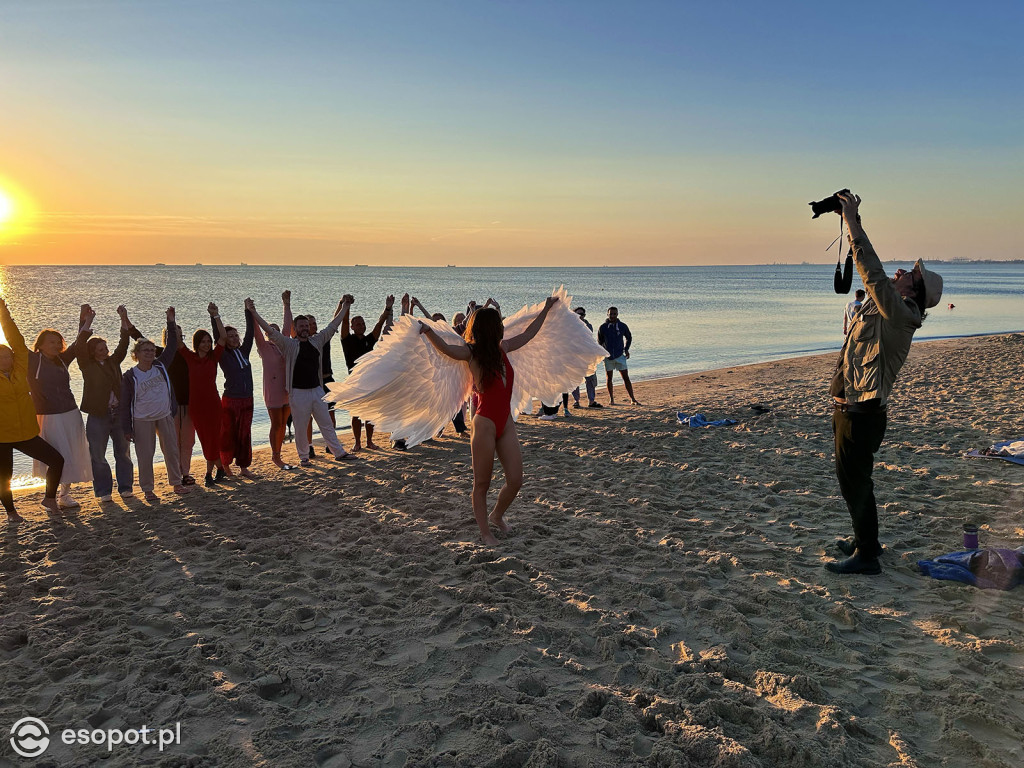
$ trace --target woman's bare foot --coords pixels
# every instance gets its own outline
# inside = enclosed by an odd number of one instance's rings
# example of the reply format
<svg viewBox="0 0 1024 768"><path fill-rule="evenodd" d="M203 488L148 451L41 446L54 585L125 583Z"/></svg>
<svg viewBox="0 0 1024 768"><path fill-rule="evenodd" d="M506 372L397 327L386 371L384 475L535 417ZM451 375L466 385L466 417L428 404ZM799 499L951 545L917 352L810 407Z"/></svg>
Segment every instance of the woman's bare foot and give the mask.
<svg viewBox="0 0 1024 768"><path fill-rule="evenodd" d="M7 520L8 524L16 525L22 522L24 522L24 518L16 512L12 512L7 514Z"/></svg>
<svg viewBox="0 0 1024 768"><path fill-rule="evenodd" d="M367 443L366 448L369 450L379 450L379 448L372 440L368 440Z"/></svg>
<svg viewBox="0 0 1024 768"><path fill-rule="evenodd" d="M257 479L258 476L247 468L241 468L240 471L241 476L250 479Z"/></svg>
<svg viewBox="0 0 1024 768"><path fill-rule="evenodd" d="M272 458L272 462L278 467L283 469L286 467L286 463L283 460L280 455L274 455Z"/></svg>
<svg viewBox="0 0 1024 768"><path fill-rule="evenodd" d="M485 535L481 535L482 542L486 545L491 546L496 546L500 543L492 534L488 533Z"/></svg>
<svg viewBox="0 0 1024 768"><path fill-rule="evenodd" d="M174 492L180 495L185 495L191 492L192 489L183 485L174 485L173 488Z"/></svg>
<svg viewBox="0 0 1024 768"><path fill-rule="evenodd" d="M42 500L41 505L50 512L54 513L58 513L60 509L56 498L47 497Z"/></svg>
<svg viewBox="0 0 1024 768"><path fill-rule="evenodd" d="M501 518L496 518L492 515L488 517L489 522L496 527L502 532L506 534L510 533L511 529L509 525Z"/></svg>
<svg viewBox="0 0 1024 768"><path fill-rule="evenodd" d="M236 476L229 464L226 464L221 467L217 468L222 471L224 476L230 478Z"/></svg>
<svg viewBox="0 0 1024 768"><path fill-rule="evenodd" d="M362 446L360 442L355 442L352 449L352 452L358 452L362 451Z"/></svg>
<svg viewBox="0 0 1024 768"><path fill-rule="evenodd" d="M146 500L150 502L159 502L159 496L155 492L151 491L146 491L145 496Z"/></svg>

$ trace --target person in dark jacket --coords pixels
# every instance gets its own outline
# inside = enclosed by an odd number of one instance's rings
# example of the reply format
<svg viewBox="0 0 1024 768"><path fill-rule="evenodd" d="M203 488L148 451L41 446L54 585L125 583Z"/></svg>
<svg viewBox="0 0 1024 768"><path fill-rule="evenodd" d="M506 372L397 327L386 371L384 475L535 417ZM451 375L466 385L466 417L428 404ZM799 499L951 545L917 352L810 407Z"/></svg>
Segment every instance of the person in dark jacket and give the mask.
<svg viewBox="0 0 1024 768"><path fill-rule="evenodd" d="M122 433L135 444L138 467L139 483L147 499L152 502L160 500L154 490L153 458L158 437L164 458L168 484L180 495L191 490L182 484L180 466L173 415L177 408L168 368L178 348L180 336L176 327L174 307L169 307L166 312L167 324L167 338L174 341L157 358L156 345L146 338L136 342L132 356L138 363L122 376L120 416Z"/></svg>
<svg viewBox="0 0 1024 768"><path fill-rule="evenodd" d="M220 450L222 463L226 468L235 460L242 476L252 479L256 477L249 469L252 462L252 444L251 431L254 409L254 387L250 356L254 340L254 323L251 313L245 310L246 324L244 339L240 338L238 331L234 326L224 326L226 338L225 350L219 362L224 378L223 394L221 400L221 431Z"/></svg>
<svg viewBox="0 0 1024 768"><path fill-rule="evenodd" d="M112 442L116 476L119 495L124 498L133 497L134 468L130 454L130 446L121 429L119 412L122 374L120 366L126 356L130 337L126 309L120 305L117 310L121 318L120 337L117 347L111 353L105 339L94 335L77 350L77 360L83 379L83 391L80 409L86 416L86 434L90 453L94 493L102 503L112 501L113 479L106 457L107 445Z"/></svg>

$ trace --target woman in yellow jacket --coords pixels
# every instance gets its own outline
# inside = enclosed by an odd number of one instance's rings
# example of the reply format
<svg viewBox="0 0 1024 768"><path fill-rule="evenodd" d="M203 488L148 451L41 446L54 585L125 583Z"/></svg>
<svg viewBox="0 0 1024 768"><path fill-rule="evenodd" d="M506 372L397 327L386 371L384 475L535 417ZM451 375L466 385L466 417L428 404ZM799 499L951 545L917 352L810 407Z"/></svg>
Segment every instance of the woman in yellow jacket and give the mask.
<svg viewBox="0 0 1024 768"><path fill-rule="evenodd" d="M0 326L9 345L0 344L0 498L10 524L23 521L15 510L11 488L11 480L13 473L13 453L15 449L47 465L45 498L42 503L49 511L58 512L56 495L64 464L61 454L39 436L39 427L29 387L28 366L29 352L23 337L13 320L4 300L0 297Z"/></svg>

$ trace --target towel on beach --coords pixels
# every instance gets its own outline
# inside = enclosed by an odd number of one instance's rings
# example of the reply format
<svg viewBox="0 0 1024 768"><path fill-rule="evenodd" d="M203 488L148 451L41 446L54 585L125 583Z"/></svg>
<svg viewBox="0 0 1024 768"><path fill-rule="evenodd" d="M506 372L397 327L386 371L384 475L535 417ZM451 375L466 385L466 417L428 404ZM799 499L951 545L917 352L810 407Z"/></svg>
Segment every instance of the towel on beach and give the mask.
<svg viewBox="0 0 1024 768"><path fill-rule="evenodd" d="M934 579L959 581L986 589L1008 590L1024 582L1024 553L1017 550L993 548L987 549L956 552L938 557L933 560L922 560L917 563L921 571Z"/></svg>
<svg viewBox="0 0 1024 768"><path fill-rule="evenodd" d="M980 450L976 449L965 454L969 457L975 457L1000 459L1012 462L1017 464L1024 465L1024 439L1017 439L996 443L989 448Z"/></svg>
<svg viewBox="0 0 1024 768"><path fill-rule="evenodd" d="M707 420L703 414L697 413L691 415L681 412L677 412L677 418L679 423L688 425L692 428L697 427L727 426L739 423L733 419L722 419L711 421Z"/></svg>

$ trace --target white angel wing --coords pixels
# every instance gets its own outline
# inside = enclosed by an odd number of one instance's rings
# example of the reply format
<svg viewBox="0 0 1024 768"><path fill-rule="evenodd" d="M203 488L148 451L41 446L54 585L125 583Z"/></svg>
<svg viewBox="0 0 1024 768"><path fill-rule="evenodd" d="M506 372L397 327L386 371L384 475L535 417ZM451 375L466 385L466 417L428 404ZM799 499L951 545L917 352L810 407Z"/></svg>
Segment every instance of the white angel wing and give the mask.
<svg viewBox="0 0 1024 768"><path fill-rule="evenodd" d="M396 322L390 333L381 337L374 349L362 357L344 382L331 384L323 400L337 403L359 419L373 423L378 430L391 433L393 440L405 439L407 447L412 447L436 435L452 418L469 396L472 386L472 376L467 362L454 360L439 352L420 331L420 322L427 324L448 343L465 344L449 325L404 315Z"/></svg>
<svg viewBox="0 0 1024 768"><path fill-rule="evenodd" d="M570 391L586 376L594 373L597 365L607 356L607 351L595 341L592 333L571 308L572 299L562 286L551 294L559 298L559 302L552 307L536 336L523 346L507 355L514 369L514 383L512 397L513 418L529 408L531 396L549 404L561 402L561 393ZM544 302L520 310L504 321L504 338L509 339L524 331L543 308Z"/></svg>

